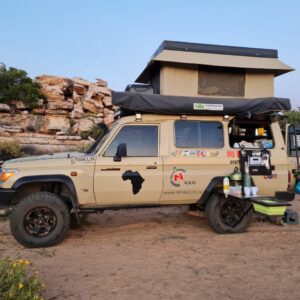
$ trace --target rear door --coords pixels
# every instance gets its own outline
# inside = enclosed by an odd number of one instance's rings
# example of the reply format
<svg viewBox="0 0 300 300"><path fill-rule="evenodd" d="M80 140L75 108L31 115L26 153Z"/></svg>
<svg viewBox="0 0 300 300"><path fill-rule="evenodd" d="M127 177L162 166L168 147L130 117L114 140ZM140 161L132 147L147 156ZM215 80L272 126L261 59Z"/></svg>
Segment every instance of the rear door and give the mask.
<svg viewBox="0 0 300 300"><path fill-rule="evenodd" d="M297 151L298 153L298 158L300 154L300 125L292 125L288 124L286 130L286 141L287 147L288 163L289 171L293 173L298 169L299 169L299 157L297 160ZM292 176L292 181L291 183L293 187L295 183L295 176Z"/></svg>

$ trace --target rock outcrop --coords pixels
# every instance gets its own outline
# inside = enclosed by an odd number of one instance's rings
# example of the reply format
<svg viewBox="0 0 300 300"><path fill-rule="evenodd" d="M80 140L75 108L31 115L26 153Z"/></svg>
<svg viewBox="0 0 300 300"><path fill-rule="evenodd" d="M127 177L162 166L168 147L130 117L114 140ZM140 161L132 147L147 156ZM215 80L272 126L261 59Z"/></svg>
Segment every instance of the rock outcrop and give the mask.
<svg viewBox="0 0 300 300"><path fill-rule="evenodd" d="M101 123L105 123L109 127L114 121L114 113L118 108L112 105L111 91L107 86L107 82L101 79L97 79L93 84L81 78L68 78L55 76L43 75L38 77L34 80L40 84L42 93L46 100L42 99L39 100L37 107L30 109L21 101L13 98L9 105L5 104L0 104L0 142L14 140L18 141L25 150L30 148L35 152L47 153L57 151L73 150L90 143L90 139L83 140L82 137L87 138L94 127Z"/></svg>

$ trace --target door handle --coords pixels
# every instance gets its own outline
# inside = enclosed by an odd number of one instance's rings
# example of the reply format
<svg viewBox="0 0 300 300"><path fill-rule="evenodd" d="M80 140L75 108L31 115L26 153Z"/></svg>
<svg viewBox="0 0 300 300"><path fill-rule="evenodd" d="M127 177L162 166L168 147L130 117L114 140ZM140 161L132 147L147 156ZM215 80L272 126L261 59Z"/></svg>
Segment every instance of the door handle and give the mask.
<svg viewBox="0 0 300 300"><path fill-rule="evenodd" d="M146 169L157 169L157 166L155 165L149 165L151 166L147 166Z"/></svg>
<svg viewBox="0 0 300 300"><path fill-rule="evenodd" d="M101 171L120 171L120 168L107 168L105 169L101 169Z"/></svg>

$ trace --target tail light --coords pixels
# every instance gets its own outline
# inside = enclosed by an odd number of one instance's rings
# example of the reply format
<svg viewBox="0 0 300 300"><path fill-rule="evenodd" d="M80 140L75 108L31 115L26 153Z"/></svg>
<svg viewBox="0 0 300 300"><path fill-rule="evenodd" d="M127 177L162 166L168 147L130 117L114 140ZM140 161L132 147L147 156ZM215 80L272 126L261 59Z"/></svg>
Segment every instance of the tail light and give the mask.
<svg viewBox="0 0 300 300"><path fill-rule="evenodd" d="M292 172L288 171L288 185L287 189L290 190L292 189L291 184L291 173Z"/></svg>

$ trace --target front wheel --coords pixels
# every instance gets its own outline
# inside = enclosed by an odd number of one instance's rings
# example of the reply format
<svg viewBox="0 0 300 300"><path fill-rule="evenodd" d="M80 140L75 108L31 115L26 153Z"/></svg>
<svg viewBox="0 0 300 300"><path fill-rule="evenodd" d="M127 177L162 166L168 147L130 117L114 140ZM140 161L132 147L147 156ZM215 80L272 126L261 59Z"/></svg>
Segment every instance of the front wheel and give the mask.
<svg viewBox="0 0 300 300"><path fill-rule="evenodd" d="M208 222L214 231L221 234L232 233L240 233L245 232L250 225L252 221L253 217L253 211L252 204L245 201L241 199L231 197L227 198L221 195L212 195L206 205L205 210L205 214L207 218Z"/></svg>
<svg viewBox="0 0 300 300"><path fill-rule="evenodd" d="M70 215L68 207L58 195L47 192L36 192L26 196L13 208L10 219L10 226L12 234L18 242L26 247L34 248L41 247L48 247L56 245L64 239L68 232L70 224Z"/></svg>

